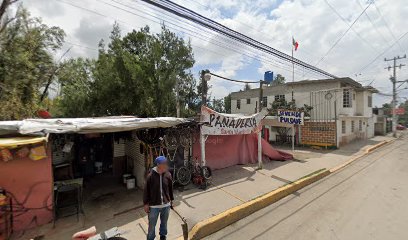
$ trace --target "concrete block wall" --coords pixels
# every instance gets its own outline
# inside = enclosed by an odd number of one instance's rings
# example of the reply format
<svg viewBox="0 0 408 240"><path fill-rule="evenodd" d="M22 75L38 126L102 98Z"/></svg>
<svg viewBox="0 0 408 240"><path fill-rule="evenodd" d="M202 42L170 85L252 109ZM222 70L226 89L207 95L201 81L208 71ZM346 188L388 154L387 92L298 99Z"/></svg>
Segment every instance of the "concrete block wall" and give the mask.
<svg viewBox="0 0 408 240"><path fill-rule="evenodd" d="M310 145L332 146L336 146L336 124L333 120L332 122L305 122L301 127L301 144Z"/></svg>

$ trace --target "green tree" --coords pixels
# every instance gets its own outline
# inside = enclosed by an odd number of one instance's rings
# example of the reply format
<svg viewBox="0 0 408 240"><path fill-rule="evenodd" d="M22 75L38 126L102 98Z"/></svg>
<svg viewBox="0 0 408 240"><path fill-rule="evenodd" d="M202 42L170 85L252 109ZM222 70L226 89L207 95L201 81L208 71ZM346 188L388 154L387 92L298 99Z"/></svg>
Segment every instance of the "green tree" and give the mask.
<svg viewBox="0 0 408 240"><path fill-rule="evenodd" d="M36 111L40 108L39 103L39 98L40 90L54 72L55 64L52 56L61 46L65 35L62 29L55 27L49 27L42 23L40 19L31 17L27 10L21 7L17 11L14 21L8 21L8 25L0 32L0 120L12 120L25 118L34 116Z"/></svg>
<svg viewBox="0 0 408 240"><path fill-rule="evenodd" d="M189 116L193 113L187 108L196 101L195 89L196 84L190 70L194 63L191 45L163 26L161 32L157 34L150 33L150 29L145 27L137 31L135 30L122 37L119 26L115 24L111 33L109 43L106 47L104 42L100 41L98 59L93 63L78 62L75 68L84 69L91 74L79 77L72 71L68 71L67 79L80 78L74 82L81 85L85 90L79 93L81 97L70 97L65 91L61 100L63 109L69 110L69 106L82 106L84 111L79 113L92 116L121 115L136 115L141 117L176 116L176 98L178 97L183 116ZM76 113L71 111L64 111L67 116ZM83 68L79 66L86 64Z"/></svg>
<svg viewBox="0 0 408 240"><path fill-rule="evenodd" d="M225 109L224 99L220 98L222 99L217 99L213 98L213 100L210 106L210 108L211 108L216 111L221 113L225 113L226 112Z"/></svg>
<svg viewBox="0 0 408 240"><path fill-rule="evenodd" d="M284 84L286 82L285 77L280 74L277 74L275 80L273 81L277 84Z"/></svg>
<svg viewBox="0 0 408 240"><path fill-rule="evenodd" d="M227 113L231 113L231 94L229 94L225 97L224 98L225 112Z"/></svg>
<svg viewBox="0 0 408 240"><path fill-rule="evenodd" d="M89 117L92 111L90 102L92 90L92 72L96 61L80 58L65 60L59 67L60 71L58 71L57 76L61 94L58 98L54 99L58 109L54 109L53 116L58 116L62 114L71 117Z"/></svg>

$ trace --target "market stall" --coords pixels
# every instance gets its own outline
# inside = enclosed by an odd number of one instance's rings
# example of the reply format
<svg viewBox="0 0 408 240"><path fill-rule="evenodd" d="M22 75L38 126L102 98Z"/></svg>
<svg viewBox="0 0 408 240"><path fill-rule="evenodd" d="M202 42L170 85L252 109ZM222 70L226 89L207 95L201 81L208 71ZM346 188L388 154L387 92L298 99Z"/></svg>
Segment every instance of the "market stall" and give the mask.
<svg viewBox="0 0 408 240"><path fill-rule="evenodd" d="M52 189L53 181L52 176L50 147L47 141L47 137L11 137L7 138L0 138L0 216L0 232L8 235L0 237L6 239L11 230L18 231L44 224L52 220L53 215L52 211L53 195Z"/></svg>
<svg viewBox="0 0 408 240"><path fill-rule="evenodd" d="M263 128L261 122L265 115L263 112L248 116L236 114L228 114L218 113L213 110L206 107L202 107L200 137L201 140L194 145L193 152L193 156L201 159L202 165L206 165L213 169L219 169L239 164L258 163L261 168L263 158L275 160L285 160L292 159L293 155L274 149L266 140L261 138L260 130Z"/></svg>
<svg viewBox="0 0 408 240"><path fill-rule="evenodd" d="M26 135L41 135L48 138L46 157L40 161L35 161L23 158L14 160L6 154L0 159L0 186L17 197L22 204L28 203L30 206L24 206L24 221L14 221L14 229L22 230L49 222L65 215L65 209L59 209L67 204L62 201L71 198L76 201L69 204L77 218L84 212L93 212L94 216L103 219L129 210L142 203L142 191L145 176L153 165L153 159L159 155L166 155L171 162L174 170L178 168L177 164L182 165L191 152L191 140L188 136L193 132L190 128L191 120L176 118L157 118L107 117L105 118L48 119L29 119L21 121L0 122L0 132L17 136ZM47 139L43 137L24 137L17 140L13 138L0 138L0 151L5 148L4 141L13 146L32 145L31 139ZM24 199L21 190L29 193ZM47 210L43 212L39 211L38 206ZM29 190L33 184L33 195ZM30 176L23 178L20 173ZM102 202L104 211L100 211ZM12 156L15 150L10 150ZM37 221L40 216L42 221ZM31 211L34 206L36 210ZM119 199L121 204L117 204ZM47 191L43 189L44 185Z"/></svg>

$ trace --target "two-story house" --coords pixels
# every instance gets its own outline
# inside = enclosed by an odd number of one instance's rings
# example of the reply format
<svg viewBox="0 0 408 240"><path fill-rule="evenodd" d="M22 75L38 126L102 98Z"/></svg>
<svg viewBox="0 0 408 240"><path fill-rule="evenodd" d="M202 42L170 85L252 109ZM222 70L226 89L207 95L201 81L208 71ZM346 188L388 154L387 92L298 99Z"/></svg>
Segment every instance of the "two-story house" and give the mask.
<svg viewBox="0 0 408 240"><path fill-rule="evenodd" d="M378 91L372 87L364 87L359 83L350 78L339 78L335 79L306 80L277 85L265 86L263 89L263 98L261 102L262 107L270 108L272 103L276 100L283 99L289 102L295 100L296 106L299 107L306 105L313 107L304 125L297 128L296 134L297 140L300 144L330 146L340 146L348 143L355 139L359 139L370 138L374 136L374 125L372 111L372 95ZM231 113L253 114L256 110L259 103L260 88L245 91L235 92L231 94ZM276 132L273 126L266 126L270 131L270 141L276 141Z"/></svg>

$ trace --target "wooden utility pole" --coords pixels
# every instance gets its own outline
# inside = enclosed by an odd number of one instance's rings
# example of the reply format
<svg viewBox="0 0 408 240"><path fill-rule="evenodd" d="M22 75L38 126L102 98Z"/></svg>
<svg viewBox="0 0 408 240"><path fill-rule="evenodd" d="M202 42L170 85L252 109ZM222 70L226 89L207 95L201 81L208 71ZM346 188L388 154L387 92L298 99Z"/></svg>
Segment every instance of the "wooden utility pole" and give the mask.
<svg viewBox="0 0 408 240"><path fill-rule="evenodd" d="M397 100L396 83L397 83L396 76L396 68L398 67L400 68L406 65L402 64L397 65L397 60L403 59L406 58L406 55L402 56L404 57L397 56L393 58L389 59L385 58L384 61L393 61L393 67L390 66L385 69L391 70L389 69L393 68L393 74L390 79L392 83L393 91L392 110L392 125L393 137L397 137L396 129L397 121L396 108L397 104Z"/></svg>

